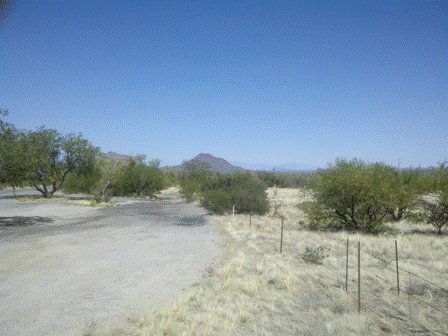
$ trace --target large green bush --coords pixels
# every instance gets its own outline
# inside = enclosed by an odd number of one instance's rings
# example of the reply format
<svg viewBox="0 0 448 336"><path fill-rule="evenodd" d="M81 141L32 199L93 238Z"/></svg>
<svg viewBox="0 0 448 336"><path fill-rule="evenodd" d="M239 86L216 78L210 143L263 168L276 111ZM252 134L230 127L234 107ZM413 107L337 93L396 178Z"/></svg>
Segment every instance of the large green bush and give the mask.
<svg viewBox="0 0 448 336"><path fill-rule="evenodd" d="M234 186L231 191L232 199L238 212L247 213L254 213L262 215L269 211L269 201L267 195L265 191L266 187L263 183L254 177L253 177L240 184Z"/></svg>
<svg viewBox="0 0 448 336"><path fill-rule="evenodd" d="M264 214L269 211L269 203L266 192L266 185L258 178L256 174L245 172L240 172L228 174L220 174L214 173L201 167L201 169L190 171L188 174L184 172L181 176L181 194L188 200L199 200L202 206L213 213L222 214L231 211L233 205L235 205L236 210L241 213L249 213Z"/></svg>
<svg viewBox="0 0 448 336"><path fill-rule="evenodd" d="M256 175L249 173L234 173L232 174L217 175L210 183L205 185L212 189L203 193L202 198L202 203L205 208L217 213L222 213L231 211L233 204L237 212L242 213L266 214L269 210L269 201L265 192L266 186ZM216 203L216 198L221 197L221 201L218 203L223 207L217 211L207 207L207 206L210 197L214 198ZM219 190L219 193L210 193L211 190Z"/></svg>
<svg viewBox="0 0 448 336"><path fill-rule="evenodd" d="M101 176L98 167L94 167L96 168L89 174L84 174L76 172L72 172L67 175L63 187L64 192L76 194L81 193L92 194L97 183Z"/></svg>
<svg viewBox="0 0 448 336"><path fill-rule="evenodd" d="M221 215L229 211L229 209L232 209L233 204L232 195L230 192L220 189L214 189L206 191L202 194L201 205L208 210L216 214L220 214Z"/></svg>
<svg viewBox="0 0 448 336"><path fill-rule="evenodd" d="M390 215L402 216L404 212L411 204L416 195L413 188L402 186L403 177L399 176L401 173L394 168L381 163L369 164L359 160L348 161L344 160L337 160L335 164L330 166L327 170L320 171L315 185L315 203L304 205L304 210L307 214L312 227L320 226L372 233L376 233L384 229L383 223Z"/></svg>
<svg viewBox="0 0 448 336"><path fill-rule="evenodd" d="M189 201L193 201L200 200L202 191L203 192L210 189L209 185L213 179L215 174L210 171L210 166L205 163L193 161L190 161L183 164L183 169L178 176L180 188L180 193L185 199Z"/></svg>
<svg viewBox="0 0 448 336"><path fill-rule="evenodd" d="M155 197L155 194L163 189L164 185L164 175L156 165L147 165L143 162L133 162L118 171L111 186L113 196L146 196Z"/></svg>
<svg viewBox="0 0 448 336"><path fill-rule="evenodd" d="M95 157L93 169L87 172L73 173L69 173L63 186L64 191L72 193L86 193L92 196L96 202L102 202L110 200L113 184L121 175L126 166L127 166L132 162L119 157L112 157L101 154Z"/></svg>

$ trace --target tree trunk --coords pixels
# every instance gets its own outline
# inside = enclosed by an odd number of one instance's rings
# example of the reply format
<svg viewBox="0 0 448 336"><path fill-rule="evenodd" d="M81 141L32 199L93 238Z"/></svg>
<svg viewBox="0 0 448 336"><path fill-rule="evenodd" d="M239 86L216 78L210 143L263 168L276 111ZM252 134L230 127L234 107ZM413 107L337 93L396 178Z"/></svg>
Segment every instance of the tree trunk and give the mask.
<svg viewBox="0 0 448 336"><path fill-rule="evenodd" d="M399 207L397 210L397 211L396 215L394 210L393 215L393 219L396 221L400 221L403 217L404 213L406 209L404 208Z"/></svg>
<svg viewBox="0 0 448 336"><path fill-rule="evenodd" d="M34 188L41 193L44 198L48 198L52 196L50 195L49 194L49 193L45 183L43 181L42 184L42 188L37 185L37 183L33 183Z"/></svg>
<svg viewBox="0 0 448 336"><path fill-rule="evenodd" d="M110 178L106 183L100 190L98 193L94 193L94 196L97 202L101 202L105 201L105 196L106 190L112 182Z"/></svg>

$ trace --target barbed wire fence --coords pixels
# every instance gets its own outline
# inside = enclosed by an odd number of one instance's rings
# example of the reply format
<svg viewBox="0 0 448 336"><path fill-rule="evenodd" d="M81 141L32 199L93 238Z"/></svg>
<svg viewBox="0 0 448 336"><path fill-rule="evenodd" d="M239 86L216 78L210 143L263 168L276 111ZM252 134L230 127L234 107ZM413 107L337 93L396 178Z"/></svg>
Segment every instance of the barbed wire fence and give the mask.
<svg viewBox="0 0 448 336"><path fill-rule="evenodd" d="M397 334L440 335L448 335L448 289L435 281L427 278L400 265L398 241L394 239L390 249L394 257L389 259L380 256L373 247L365 245L361 237L357 243L359 248L350 245L350 241L348 237L344 240L330 241L334 245L333 253L337 260L336 266L325 263L320 264L333 275L336 287L340 288L353 301L353 307L357 309L359 313L367 313L378 320L393 326ZM250 213L243 215L243 222L248 222L248 228L256 228L263 224L272 225L274 220L278 222L278 241L273 249L279 253L284 253L284 218L280 215L269 217L255 216ZM331 300L335 300L327 290L327 286L321 281L317 281L325 295ZM232 208L232 220L235 221L236 208ZM440 275L440 278L447 278L448 274ZM377 267L372 266L372 261L378 263ZM345 282L343 275L345 272Z"/></svg>

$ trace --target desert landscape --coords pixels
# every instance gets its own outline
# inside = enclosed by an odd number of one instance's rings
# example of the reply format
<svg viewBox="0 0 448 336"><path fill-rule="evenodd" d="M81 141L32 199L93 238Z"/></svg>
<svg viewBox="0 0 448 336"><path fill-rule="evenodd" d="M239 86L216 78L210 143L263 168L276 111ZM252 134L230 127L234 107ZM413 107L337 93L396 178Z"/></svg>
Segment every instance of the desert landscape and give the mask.
<svg viewBox="0 0 448 336"><path fill-rule="evenodd" d="M246 214L209 215L195 205L185 202L179 194L179 188L163 190L157 199L116 198L103 208L86 204L82 195L62 195L50 200L43 199L30 189L19 190L14 197L11 190L2 190L0 238L1 312L2 332L6 335L22 334L49 335L257 335L368 335L447 334L448 291L444 287L448 267L445 258L448 248L448 236L437 237L427 225L401 221L398 233L375 236L356 233L311 231L304 225L306 218L299 204L312 200L312 192L306 189L270 188L267 192L273 211L263 216ZM358 312L357 240L362 246L361 287L361 312ZM398 242L400 258L401 294L397 292L394 241ZM347 238L350 242L348 269L346 262ZM280 226L282 216L284 220L283 234Z"/></svg>
<svg viewBox="0 0 448 336"><path fill-rule="evenodd" d="M108 1L0 0L0 336L411 336L448 335L448 1L380 0L351 1L295 0L158 0Z"/></svg>
<svg viewBox="0 0 448 336"><path fill-rule="evenodd" d="M146 316L141 323L140 335L309 335L443 335L448 333L446 314L448 310L448 292L445 287L448 265L445 260L448 249L448 236L437 237L429 233L429 226L415 225L404 222L399 225L402 230L398 235L374 236L335 232L312 232L300 225L299 221L304 219L303 212L296 205L310 199L310 192L294 189L271 189L267 190L272 199L275 191L276 198L282 205L280 212L284 219L284 233L283 250L280 255L281 220L277 217L268 216L254 216L250 227L249 215L212 216L215 228L220 232L225 250L225 257L221 265L216 265L198 288L191 291L175 305ZM359 238L362 246L362 297L361 314L357 310L357 256L356 245ZM411 278L405 270L401 271L401 294L397 295L394 249L394 240L398 241L400 257L400 267L411 272ZM313 249L321 247L326 249L323 259L303 256L307 247ZM346 238L350 239L348 291L345 291L346 257Z"/></svg>

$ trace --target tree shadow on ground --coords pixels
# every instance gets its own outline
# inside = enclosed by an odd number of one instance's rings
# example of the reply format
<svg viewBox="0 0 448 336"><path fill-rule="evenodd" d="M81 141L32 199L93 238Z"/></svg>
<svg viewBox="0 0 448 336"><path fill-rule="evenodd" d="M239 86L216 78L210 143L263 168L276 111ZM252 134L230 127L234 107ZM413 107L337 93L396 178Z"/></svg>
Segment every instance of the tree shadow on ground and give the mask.
<svg viewBox="0 0 448 336"><path fill-rule="evenodd" d="M90 195L81 193L77 194L61 192L60 196L69 200L73 200L77 201L78 200L92 200L94 196Z"/></svg>
<svg viewBox="0 0 448 336"><path fill-rule="evenodd" d="M51 223L53 222L53 219L46 217L34 216L30 217L22 216L16 216L12 217L0 217L0 227L11 227L24 226L28 226L36 224Z"/></svg>
<svg viewBox="0 0 448 336"><path fill-rule="evenodd" d="M437 236L442 237L448 233L448 229L442 230L442 235L438 235L437 231L438 230L429 228L427 229L413 229L408 232L408 234L415 234L433 236Z"/></svg>
<svg viewBox="0 0 448 336"><path fill-rule="evenodd" d="M38 195L29 193L30 194L17 194L16 196L11 194L0 195L0 199L15 199L19 200L21 198L38 198Z"/></svg>
<svg viewBox="0 0 448 336"><path fill-rule="evenodd" d="M67 198L63 195L52 195L54 196L48 198L44 198L41 194L33 193L18 193L17 195L7 194L0 194L0 199L14 199L19 201L30 200L35 201L56 200L64 199Z"/></svg>
<svg viewBox="0 0 448 336"><path fill-rule="evenodd" d="M191 216L185 216L178 218L178 220L176 222L177 225L186 226L201 226L206 224L206 222L205 215L193 215Z"/></svg>

